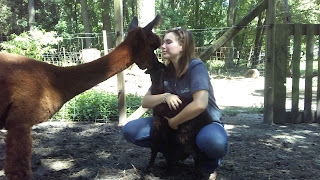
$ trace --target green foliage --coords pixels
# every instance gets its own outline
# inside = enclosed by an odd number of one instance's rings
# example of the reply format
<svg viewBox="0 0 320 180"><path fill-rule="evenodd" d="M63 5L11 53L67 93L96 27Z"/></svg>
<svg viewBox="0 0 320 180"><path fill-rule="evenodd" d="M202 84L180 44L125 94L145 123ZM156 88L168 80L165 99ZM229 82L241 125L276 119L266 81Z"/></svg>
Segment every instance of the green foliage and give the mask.
<svg viewBox="0 0 320 180"><path fill-rule="evenodd" d="M43 55L46 53L52 53L57 50L53 48L53 45L58 44L58 42L62 40L61 38L57 37L56 36L56 32L46 32L43 30L35 30L31 32L25 32L19 35L13 34L11 36L11 40L1 43L0 45L3 50L2 51L4 52L22 55L33 58L39 60L41 60Z"/></svg>
<svg viewBox="0 0 320 180"><path fill-rule="evenodd" d="M206 63L205 62L207 68L210 73L218 73L222 70L223 70L225 62L217 59L213 60L207 60Z"/></svg>
<svg viewBox="0 0 320 180"><path fill-rule="evenodd" d="M117 97L102 92L92 91L86 91L80 95L74 98L74 99L70 105L72 106L70 107L76 107L75 114L72 114L71 118L74 119L86 120L105 119L112 119L116 116L114 115L114 111L116 111L118 106L117 103Z"/></svg>
<svg viewBox="0 0 320 180"><path fill-rule="evenodd" d="M62 107L60 111L55 114L51 119L58 120L70 120L83 121L114 120L118 120L118 99L117 95L108 93L104 91L92 90L88 90L75 97L69 101ZM127 115L129 116L141 105L141 101L142 97L130 94L126 95L127 102ZM145 116L151 116L150 111Z"/></svg>
<svg viewBox="0 0 320 180"><path fill-rule="evenodd" d="M12 13L10 7L5 3L8 3L3 0L1 0L0 3L0 28L2 33L5 34L6 34L10 32L10 29L8 25L8 20L9 22L11 15L12 17Z"/></svg>
<svg viewBox="0 0 320 180"><path fill-rule="evenodd" d="M0 35L9 35L13 33L15 33L19 34L27 30L28 24L28 1L24 0L15 1L7 0L1 0L0 3L0 29L1 27Z"/></svg>
<svg viewBox="0 0 320 180"><path fill-rule="evenodd" d="M309 23L313 23L318 24L320 21L320 14L319 16L320 10L320 1L318 0L290 0L292 1L288 1L289 9L290 7L291 18L291 22L294 23L305 23L305 24ZM282 1L278 1L277 4L277 9L278 15L277 20L280 24L284 22L284 14L283 9L284 9Z"/></svg>
<svg viewBox="0 0 320 180"><path fill-rule="evenodd" d="M195 38L195 43L197 47L210 44L214 40L216 40L216 36L220 30L213 29L216 27L222 27L226 26L226 15L228 7L225 0L207 1L205 2L199 1L199 5L197 6L195 1L191 0L175 0L177 1L164 2L162 10L161 5L161 1L156 1L156 13L161 15L164 20L161 23L159 29L170 29L174 27L183 27L191 31ZM196 12L199 12L197 17Z"/></svg>
<svg viewBox="0 0 320 180"><path fill-rule="evenodd" d="M155 0L156 13L162 15L162 20L157 29L164 30L180 26L190 30L194 34L196 46L200 46L212 44L216 39L224 33L226 29L219 29L226 26L226 20L229 1L221 0L211 0L203 1L185 0L165 1ZM84 33L84 28L82 20L81 5L80 0L40 0L35 2L36 27L50 31L55 31L67 38L66 34ZM0 14L0 26L1 30L0 35L9 35L13 33L19 34L28 30L28 0L18 1L1 0L0 5L1 9ZM114 32L114 16L113 1L99 0L87 0L88 9L88 13L90 20L90 28L92 33L101 33L102 29L106 27L108 23L103 24L110 21L110 32ZM293 0L288 2L293 23L319 23L320 19L319 13L320 11L319 0ZM244 46L252 46L254 42L257 22L257 17L253 22L248 25L248 29L240 32L234 39L234 44L237 50ZM239 0L237 6L236 17L235 21L237 22L248 14L261 0ZM129 24L133 16L137 15L137 1L123 1L123 6L124 28L126 33ZM284 9L282 1L277 1L277 23L282 23L284 19ZM106 18L105 14L110 15L110 19ZM164 34L162 30L159 35ZM265 19L265 12L262 17ZM196 2L200 3L196 6Z"/></svg>

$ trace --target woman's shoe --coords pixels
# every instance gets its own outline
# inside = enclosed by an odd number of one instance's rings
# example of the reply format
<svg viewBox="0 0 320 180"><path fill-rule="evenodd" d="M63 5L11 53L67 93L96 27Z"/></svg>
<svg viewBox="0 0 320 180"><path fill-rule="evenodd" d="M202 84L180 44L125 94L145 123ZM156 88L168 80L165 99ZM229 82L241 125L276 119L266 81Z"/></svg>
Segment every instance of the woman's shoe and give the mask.
<svg viewBox="0 0 320 180"><path fill-rule="evenodd" d="M217 172L215 171L212 173L202 173L202 175L201 180L216 180L217 176Z"/></svg>

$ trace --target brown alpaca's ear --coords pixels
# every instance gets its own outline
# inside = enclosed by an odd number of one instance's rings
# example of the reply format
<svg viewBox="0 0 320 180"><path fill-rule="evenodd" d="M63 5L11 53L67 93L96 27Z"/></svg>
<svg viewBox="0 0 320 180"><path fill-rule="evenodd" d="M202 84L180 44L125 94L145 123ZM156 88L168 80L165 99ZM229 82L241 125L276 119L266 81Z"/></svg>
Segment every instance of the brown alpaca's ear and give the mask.
<svg viewBox="0 0 320 180"><path fill-rule="evenodd" d="M152 31L152 30L158 23L160 19L160 15L157 15L154 19L153 21L152 21L147 25L143 28L145 32Z"/></svg>
<svg viewBox="0 0 320 180"><path fill-rule="evenodd" d="M135 16L134 16L129 26L129 30L130 30L138 26L138 18Z"/></svg>

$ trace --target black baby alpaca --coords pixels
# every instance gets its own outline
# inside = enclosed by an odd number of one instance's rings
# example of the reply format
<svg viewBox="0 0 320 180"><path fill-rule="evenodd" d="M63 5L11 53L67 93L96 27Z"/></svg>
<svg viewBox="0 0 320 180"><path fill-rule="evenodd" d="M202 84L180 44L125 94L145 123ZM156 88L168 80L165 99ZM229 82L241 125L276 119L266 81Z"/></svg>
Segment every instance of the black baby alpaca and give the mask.
<svg viewBox="0 0 320 180"><path fill-rule="evenodd" d="M168 166L169 171L173 162L187 158L191 154L195 162L195 166L199 171L199 161L202 155L202 154L196 144L196 136L201 128L213 122L210 116L206 110L199 115L195 118L188 121L180 125L177 131L174 130L169 127L168 122L164 117L168 117L171 118L178 114L178 113L192 101L192 98L188 99L179 97L183 102L177 110L170 110L167 104L163 103L153 108L154 125L154 132L152 142L151 153L151 157L149 162L148 169L154 164L155 159L158 152L160 152L160 146L165 147L162 150ZM152 83L151 90L151 94L159 94L164 93L164 73L166 66L158 61L159 60L154 56L153 66L145 72L150 75ZM183 152L180 152L178 157L172 154L175 141L176 137L179 141L179 142L183 148Z"/></svg>

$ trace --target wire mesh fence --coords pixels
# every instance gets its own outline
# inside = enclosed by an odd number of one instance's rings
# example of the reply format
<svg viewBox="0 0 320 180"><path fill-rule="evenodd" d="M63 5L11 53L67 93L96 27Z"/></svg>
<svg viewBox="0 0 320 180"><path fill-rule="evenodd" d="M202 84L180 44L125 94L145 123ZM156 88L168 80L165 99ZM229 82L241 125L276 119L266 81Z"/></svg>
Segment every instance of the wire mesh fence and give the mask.
<svg viewBox="0 0 320 180"><path fill-rule="evenodd" d="M95 89L81 95L74 98L64 105L61 109L51 120L64 120L81 121L85 120L96 121L105 121L117 118L117 94L116 90L111 91L103 89L95 88ZM56 46L56 51L51 53L44 54L41 60L45 62L59 66L70 66L82 64L98 58L104 54L103 45L103 38L102 33L91 33L89 34L82 33L78 34L66 35ZM228 47L224 46L214 53L210 57L206 62L210 74L220 74L226 58L231 58L236 65L248 67L248 63L252 63L254 48L251 46L244 46L239 49L232 47ZM142 96L141 93L131 91L127 96L127 111L129 115L141 105L141 100ZM206 50L210 46L205 46L201 47L196 47L196 55L197 57ZM264 53L260 52L258 59L259 63L263 63L264 59ZM161 48L156 50L157 57L162 61L162 55ZM92 114L89 116L81 116L80 114ZM233 52L230 56L227 52L231 50ZM88 39L90 39L90 45L87 47ZM144 76L141 78L149 79L149 76ZM137 91L141 91L142 90L136 87ZM117 82L111 82L116 86ZM108 52L113 51L112 47ZM110 36L115 36L111 32Z"/></svg>

